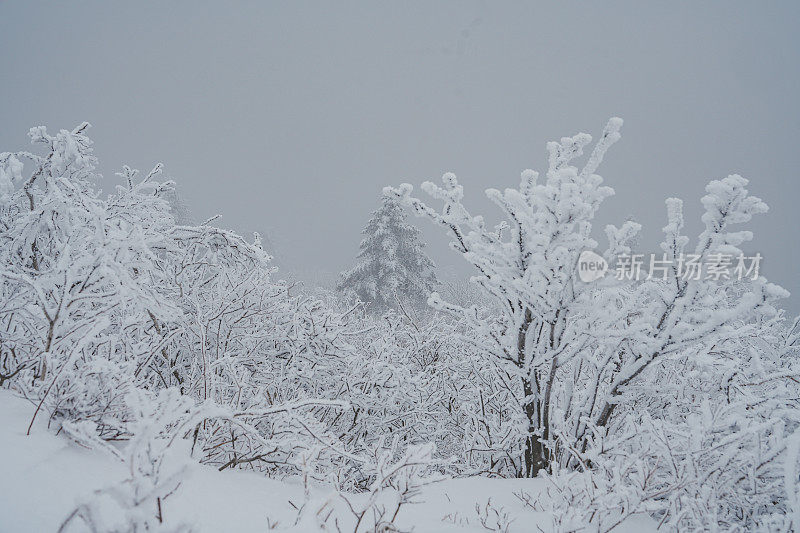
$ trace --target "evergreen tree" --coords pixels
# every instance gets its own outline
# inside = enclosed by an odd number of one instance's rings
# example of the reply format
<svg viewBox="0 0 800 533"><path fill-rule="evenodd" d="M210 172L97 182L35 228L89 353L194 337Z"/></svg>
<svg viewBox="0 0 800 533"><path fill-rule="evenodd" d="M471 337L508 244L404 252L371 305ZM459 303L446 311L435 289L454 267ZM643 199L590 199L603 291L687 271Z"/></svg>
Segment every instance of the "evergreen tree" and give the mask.
<svg viewBox="0 0 800 533"><path fill-rule="evenodd" d="M342 273L337 288L343 291L351 290L363 301L370 304L373 310L380 311L397 306L398 299L405 305L424 306L428 296L438 284L434 271L435 265L423 250L425 245L420 239L420 230L406 222L406 216L401 206L392 198L384 197L381 207L372 213L371 218L362 233L366 236L361 242L356 265L348 271Z"/></svg>

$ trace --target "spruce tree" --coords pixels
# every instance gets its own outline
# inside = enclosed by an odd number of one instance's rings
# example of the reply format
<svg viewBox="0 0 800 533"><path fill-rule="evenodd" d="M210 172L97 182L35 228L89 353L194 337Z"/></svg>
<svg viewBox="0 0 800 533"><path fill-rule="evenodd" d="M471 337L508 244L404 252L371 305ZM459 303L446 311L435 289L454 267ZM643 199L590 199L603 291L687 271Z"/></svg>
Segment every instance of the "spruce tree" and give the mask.
<svg viewBox="0 0 800 533"><path fill-rule="evenodd" d="M373 212L369 221L362 232L365 236L361 243L356 265L351 269L342 273L337 288L342 291L352 291L363 301L369 304L372 310L379 312L397 306L398 300L404 305L423 307L428 297L438 283L434 271L435 265L423 250L425 245L420 239L420 230L408 222L402 207L392 198L384 197L380 208Z"/></svg>

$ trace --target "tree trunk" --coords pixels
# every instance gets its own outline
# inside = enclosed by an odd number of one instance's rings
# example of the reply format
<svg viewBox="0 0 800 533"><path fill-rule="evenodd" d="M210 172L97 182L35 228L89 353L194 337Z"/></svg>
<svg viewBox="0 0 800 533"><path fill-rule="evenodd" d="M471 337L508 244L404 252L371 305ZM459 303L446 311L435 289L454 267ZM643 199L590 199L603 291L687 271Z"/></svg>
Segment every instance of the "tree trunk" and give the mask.
<svg viewBox="0 0 800 533"><path fill-rule="evenodd" d="M538 418L538 400L534 400L527 403L524 407L525 414L528 422L528 434L525 441L524 456L524 470L521 477L529 478L536 477L541 470L546 470L549 466L548 456L547 451L541 439L540 426ZM525 397L530 398L533 394L534 390L529 380L523 380L523 389Z"/></svg>
<svg viewBox="0 0 800 533"><path fill-rule="evenodd" d="M523 408L527 421L527 435L523 455L524 469L521 473L521 477L534 477L543 469L548 469L548 455L542 441L542 400L539 388L539 383L534 369L528 375L522 378L522 383L524 403ZM517 346L517 365L523 370L526 365L526 339L528 330L533 320L533 315L530 309L526 309L523 322L518 333Z"/></svg>

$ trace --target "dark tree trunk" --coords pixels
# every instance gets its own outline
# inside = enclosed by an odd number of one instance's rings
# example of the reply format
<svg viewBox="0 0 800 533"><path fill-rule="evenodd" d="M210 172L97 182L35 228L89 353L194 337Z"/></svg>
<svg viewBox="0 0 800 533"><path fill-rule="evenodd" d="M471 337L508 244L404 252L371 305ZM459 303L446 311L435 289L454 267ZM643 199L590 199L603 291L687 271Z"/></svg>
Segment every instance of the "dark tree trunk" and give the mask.
<svg viewBox="0 0 800 533"><path fill-rule="evenodd" d="M523 410L527 420L527 433L523 455L524 469L521 473L521 477L534 477L543 469L548 469L548 456L542 441L541 400L538 380L535 370L531 370L531 374L522 378L522 384L524 400ZM518 333L517 356L517 364L521 369L526 367L526 339L529 327L533 321L533 316L530 309L526 309L523 323Z"/></svg>
<svg viewBox="0 0 800 533"><path fill-rule="evenodd" d="M521 476L527 478L536 477L541 470L547 470L549 466L549 456L546 448L542 440L541 429L539 421L539 401L534 399L526 404L524 408L525 413L528 423L528 434L525 441L524 456L524 470ZM534 392L533 388L529 380L523 380L523 390L526 397L530 398Z"/></svg>

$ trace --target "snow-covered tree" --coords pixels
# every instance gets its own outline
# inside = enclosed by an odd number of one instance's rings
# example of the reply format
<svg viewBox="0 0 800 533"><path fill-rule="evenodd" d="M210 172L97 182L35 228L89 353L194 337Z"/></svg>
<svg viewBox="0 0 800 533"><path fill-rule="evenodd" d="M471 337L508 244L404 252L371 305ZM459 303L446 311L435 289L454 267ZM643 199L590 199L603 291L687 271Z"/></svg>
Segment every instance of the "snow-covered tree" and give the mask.
<svg viewBox="0 0 800 533"><path fill-rule="evenodd" d="M487 227L482 216L472 216L463 204L463 189L453 174L444 174L442 187L426 181L421 188L444 205L440 213L413 196L411 184L384 191L445 228L454 238L453 246L479 273L474 279L497 304L501 316L483 315L476 310L446 303L435 293L430 298L435 307L462 316L473 328L472 340L516 381L516 402L526 421L519 474L530 477L559 464L580 463L596 433L612 431L618 421L625 418L624 405L652 391L645 380L663 364L680 354L705 352L723 340L729 341L748 334L739 321L774 315L773 301L786 296L786 291L759 278L741 282L731 279L686 278L676 265L690 239L680 234L683 224L681 200L667 199L668 223L662 248L674 267L663 276L634 283L615 280L613 275L594 283L582 283L575 269L581 252L598 248L591 234L592 221L603 200L615 192L595 173L609 147L620 138L621 119L611 119L582 169L570 164L592 140L586 133L548 143L549 167L542 183L537 172L525 170L518 188L485 191L488 198L500 207L508 219L493 229ZM767 210L762 200L748 195L745 178L731 176L708 184L702 220L705 226L694 252L702 265L718 254L740 255L738 245L752 237L750 232L732 230L731 225L749 221L753 215ZM607 226L609 245L604 258L611 264L630 251L630 242L641 226L628 221L619 228Z"/></svg>
<svg viewBox="0 0 800 533"><path fill-rule="evenodd" d="M380 311L407 303L421 307L438 283L434 271L435 265L424 251L424 244L420 239L420 230L406 221L406 216L402 208L393 198L384 197L380 208L372 213L370 220L362 232L365 236L361 243L356 266L342 274L338 286L339 290L352 290L362 301L370 304L375 310Z"/></svg>

